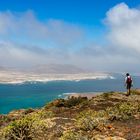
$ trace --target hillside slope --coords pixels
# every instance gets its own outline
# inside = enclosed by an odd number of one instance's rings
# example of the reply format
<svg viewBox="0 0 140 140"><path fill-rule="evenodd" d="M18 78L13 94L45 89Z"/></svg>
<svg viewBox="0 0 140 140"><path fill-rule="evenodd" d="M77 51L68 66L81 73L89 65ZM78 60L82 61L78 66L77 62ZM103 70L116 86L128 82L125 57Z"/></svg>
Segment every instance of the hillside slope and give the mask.
<svg viewBox="0 0 140 140"><path fill-rule="evenodd" d="M100 94L90 99L86 97L71 97L67 99L58 99L48 104L42 108L38 109L19 110L11 112L7 115L0 115L0 139L3 140L109 140L140 140L140 94L139 90L133 90L133 94L128 97L123 93L119 93L113 92Z"/></svg>

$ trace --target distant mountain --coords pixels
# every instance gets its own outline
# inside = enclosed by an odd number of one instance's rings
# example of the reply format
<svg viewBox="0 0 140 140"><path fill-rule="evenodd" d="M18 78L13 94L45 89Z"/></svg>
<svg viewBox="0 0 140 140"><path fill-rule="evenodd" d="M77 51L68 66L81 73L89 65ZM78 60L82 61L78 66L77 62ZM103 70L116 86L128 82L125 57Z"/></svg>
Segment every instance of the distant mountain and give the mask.
<svg viewBox="0 0 140 140"><path fill-rule="evenodd" d="M6 67L0 66L0 71L3 71L8 70Z"/></svg>
<svg viewBox="0 0 140 140"><path fill-rule="evenodd" d="M34 73L43 73L58 74L72 74L81 73L85 73L86 71L73 65L63 64L50 64L46 65L40 65L34 66L27 70Z"/></svg>
<svg viewBox="0 0 140 140"><path fill-rule="evenodd" d="M6 66L4 67L4 66L0 66L0 71L5 71L5 72L19 72L20 71L20 69L17 68L16 67L6 67ZM22 71L22 70L21 70Z"/></svg>
<svg viewBox="0 0 140 140"><path fill-rule="evenodd" d="M102 73L107 74L112 76L114 77L121 78L123 78L121 77L126 75L123 73L105 72L101 72L88 70L80 68L74 65L66 64L45 64L43 65L36 65L24 68L18 67L19 68L15 67L8 67L0 66L0 71L10 72L14 72L16 73L21 72L27 74L25 73L41 74L73 74L88 73L94 73L99 75L100 74L104 74Z"/></svg>
<svg viewBox="0 0 140 140"><path fill-rule="evenodd" d="M22 68L10 67L6 67L0 66L0 71L4 71L19 72L28 73L43 74L74 74L81 73L85 73L86 71L82 69L77 67L77 66L65 64L47 64L45 65L39 65L33 66L26 68Z"/></svg>

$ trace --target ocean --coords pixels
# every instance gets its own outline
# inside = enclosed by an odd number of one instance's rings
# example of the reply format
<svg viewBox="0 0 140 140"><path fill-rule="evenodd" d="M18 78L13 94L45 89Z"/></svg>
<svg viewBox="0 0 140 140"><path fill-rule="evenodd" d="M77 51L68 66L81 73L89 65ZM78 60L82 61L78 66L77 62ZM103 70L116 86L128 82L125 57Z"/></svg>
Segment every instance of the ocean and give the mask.
<svg viewBox="0 0 140 140"><path fill-rule="evenodd" d="M52 81L44 83L42 82L26 82L22 84L0 84L0 114L6 114L13 110L18 109L37 108L44 106L44 105L53 100L57 98L63 98L69 93L73 93L98 92L120 91L125 91L124 82L124 77L118 77L120 78L112 79L101 79L91 80L71 81ZM133 77L134 84L134 88L139 88L140 86L140 79L139 77L135 77L134 79Z"/></svg>

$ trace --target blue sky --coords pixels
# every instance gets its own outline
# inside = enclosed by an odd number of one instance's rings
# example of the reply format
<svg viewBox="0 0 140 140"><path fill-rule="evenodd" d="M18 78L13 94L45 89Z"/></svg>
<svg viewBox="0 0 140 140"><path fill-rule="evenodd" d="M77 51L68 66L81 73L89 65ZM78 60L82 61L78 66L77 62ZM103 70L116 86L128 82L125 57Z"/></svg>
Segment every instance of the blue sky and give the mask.
<svg viewBox="0 0 140 140"><path fill-rule="evenodd" d="M139 43L140 37L139 33L140 31L140 0L68 0L0 0L0 66L19 67L27 67L32 65L56 63L57 64L71 64L79 67L96 71L137 71L136 66L140 64L138 60L140 51ZM129 65L133 65L130 69ZM3 58L6 61L2 61Z"/></svg>
<svg viewBox="0 0 140 140"><path fill-rule="evenodd" d="M34 11L36 15L40 20L44 20L52 18L56 19L60 19L66 21L79 24L90 25L92 26L97 25L97 26L100 25L101 21L105 16L105 13L112 7L119 3L124 2L129 6L132 7L138 7L140 3L140 0L94 0L0 0L0 10L2 11L11 10L9 11L19 12L23 12L30 9Z"/></svg>

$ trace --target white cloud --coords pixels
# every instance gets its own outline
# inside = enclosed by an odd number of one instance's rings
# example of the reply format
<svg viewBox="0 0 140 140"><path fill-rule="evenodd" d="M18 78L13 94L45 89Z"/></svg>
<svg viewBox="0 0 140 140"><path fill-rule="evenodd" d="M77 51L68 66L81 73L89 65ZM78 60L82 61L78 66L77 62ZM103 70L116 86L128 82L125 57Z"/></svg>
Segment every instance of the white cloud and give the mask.
<svg viewBox="0 0 140 140"><path fill-rule="evenodd" d="M125 3L121 3L111 9L107 12L107 16L106 20L110 30L109 37L113 45L121 47L126 49L130 49L132 51L136 51L140 52L140 17L140 10L132 8L132 9L128 7Z"/></svg>
<svg viewBox="0 0 140 140"><path fill-rule="evenodd" d="M1 12L0 15L0 35L5 37L6 38L18 41L22 41L24 40L27 44L28 40L31 44L32 43L39 41L42 41L52 43L55 45L64 46L68 46L74 43L82 37L82 33L83 31L77 26L67 23L63 21L50 19L46 21L42 22L37 19L35 15L32 11L28 11L24 13L13 13L9 11L5 12Z"/></svg>
<svg viewBox="0 0 140 140"><path fill-rule="evenodd" d="M46 21L42 22L37 19L35 15L32 11L28 11L24 13L13 13L9 11L6 12L0 12L0 59L1 57L0 65L21 66L21 65L25 66L38 64L51 63L68 63L69 53L75 49L76 44L83 40L84 36L84 30L75 25L67 23L63 21L50 19ZM6 61L2 61L2 59L4 60Z"/></svg>

